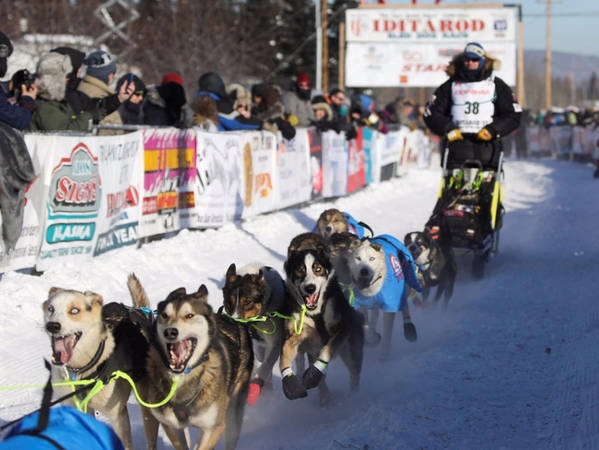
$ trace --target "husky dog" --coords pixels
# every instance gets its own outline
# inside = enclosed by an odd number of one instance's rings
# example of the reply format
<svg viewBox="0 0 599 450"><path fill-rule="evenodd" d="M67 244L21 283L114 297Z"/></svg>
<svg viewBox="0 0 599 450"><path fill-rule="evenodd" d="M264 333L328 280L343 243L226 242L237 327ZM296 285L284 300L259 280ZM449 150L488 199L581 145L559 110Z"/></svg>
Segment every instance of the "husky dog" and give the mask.
<svg viewBox="0 0 599 450"><path fill-rule="evenodd" d="M52 287L49 291L48 299L43 302L44 327L50 339L52 348L52 379L57 382L67 379L73 381L92 379L105 384L100 391L89 398L89 413L97 410L105 414L126 449L133 449L129 416L127 403L131 390L129 383L123 378L110 379L115 371L125 372L137 383L142 383L145 376L145 360L149 345L146 330L152 320L142 312L119 303L111 303L104 305L103 297L97 293ZM90 388L70 399L70 403L83 402L81 406L86 409L85 400ZM157 430L145 427L147 442L155 442ZM142 416L152 417L148 410L142 406ZM57 388L63 394L70 392L70 388ZM133 303L137 307L148 307L146 303L137 303Z"/></svg>
<svg viewBox="0 0 599 450"><path fill-rule="evenodd" d="M347 262L354 290L354 306L370 313L366 330L367 343L376 344L381 338L376 331L379 309L383 311L383 332L380 359L385 361L389 356L393 326L396 312L401 311L403 317L405 338L410 341L415 341L417 337L416 329L410 318L406 284L418 291L423 290L418 282L414 263L411 255L402 243L390 235L381 235L363 240L357 245L352 246L348 253Z"/></svg>
<svg viewBox="0 0 599 450"><path fill-rule="evenodd" d="M424 301L427 301L432 287L437 286L434 301L436 304L443 295L443 309L446 310L450 299L453 293L457 271L457 267L454 252L451 246L442 234L436 233L431 234L431 230L427 226L423 231L411 232L406 234L404 238L404 243L412 255L424 288L422 295Z"/></svg>
<svg viewBox="0 0 599 450"><path fill-rule="evenodd" d="M318 386L320 403L325 405L331 396L325 381L325 374L327 366L334 356L339 354L348 369L350 376L350 390L357 390L359 386L363 355L364 335L362 314L349 305L335 276L335 272L331 263L324 238L314 233L306 233L295 238L288 249L288 257L284 265L287 285L291 296L295 300L291 314L292 319L286 321L285 337L280 362L283 390L288 399L295 399L307 396L307 390ZM292 364L298 352L305 352L308 356L309 367L303 373L300 378L293 373Z"/></svg>
<svg viewBox="0 0 599 450"><path fill-rule="evenodd" d="M164 405L150 409L153 415L164 427L167 435L177 450L187 448L183 429L194 425L202 430L201 437L194 448L203 450L214 449L224 432L225 448L231 450L235 448L239 439L250 378L253 367L253 356L251 340L246 327L225 316L214 313L208 302L208 291L204 284L195 293L187 293L183 287L171 292L166 299L158 304L147 361L148 383L144 386L143 399L153 405L170 398Z"/></svg>
<svg viewBox="0 0 599 450"><path fill-rule="evenodd" d="M317 220L314 232L319 234L326 239L329 239L335 233L349 232L361 238L368 234L368 235L372 236L372 231L368 225L362 222L359 222L348 213L335 208L330 208L322 212Z"/></svg>
<svg viewBox="0 0 599 450"><path fill-rule="evenodd" d="M237 321L248 323L253 345L256 362L251 382L248 403L252 404L256 401L262 387L266 384L271 385L273 368L280 355L284 332L283 333L284 320L280 314L287 312L285 282L276 270L260 263L250 263L237 270L234 263L228 267L223 288L223 305L225 312Z"/></svg>

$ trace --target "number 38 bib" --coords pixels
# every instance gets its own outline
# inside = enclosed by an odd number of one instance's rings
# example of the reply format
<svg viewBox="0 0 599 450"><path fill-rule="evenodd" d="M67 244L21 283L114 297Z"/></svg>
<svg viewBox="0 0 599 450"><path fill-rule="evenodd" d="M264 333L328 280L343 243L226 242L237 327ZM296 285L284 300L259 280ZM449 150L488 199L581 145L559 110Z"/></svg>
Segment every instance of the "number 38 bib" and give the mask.
<svg viewBox="0 0 599 450"><path fill-rule="evenodd" d="M495 84L492 78L485 80L465 83L455 82L452 85L452 96L453 104L451 110L452 117L454 122L463 133L476 133L486 125L492 122L494 112L495 88Z"/></svg>

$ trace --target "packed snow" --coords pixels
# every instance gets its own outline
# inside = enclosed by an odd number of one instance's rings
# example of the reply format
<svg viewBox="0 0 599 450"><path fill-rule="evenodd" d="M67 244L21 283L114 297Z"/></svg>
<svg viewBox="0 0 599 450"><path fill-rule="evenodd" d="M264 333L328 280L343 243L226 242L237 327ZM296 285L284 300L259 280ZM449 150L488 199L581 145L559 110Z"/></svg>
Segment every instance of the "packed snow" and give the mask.
<svg viewBox="0 0 599 450"><path fill-rule="evenodd" d="M417 343L404 340L399 319L396 324L390 361L378 362L378 347L366 347L360 392L351 395L347 371L339 359L329 364L328 381L333 393L330 405L320 408L315 389L307 398L290 401L283 394L277 365L274 370L274 390L264 392L255 405L246 407L239 449L584 449L599 449L599 269L599 180L593 179L591 166L547 159L506 161L505 218L498 252L488 264L483 280L473 280L470 271L471 254L458 254L458 279L448 310L412 307L412 317L418 332ZM295 235L312 229L320 212L334 206L369 224L376 234L389 233L401 239L409 231L421 230L431 212L437 194L441 172L437 167L425 169L413 168L404 176L368 187L350 196L273 213L212 230L179 232L176 236L135 247L122 248L78 265L58 264L37 277L20 271L4 273L0 285L3 312L0 318L0 357L4 362L0 371L0 419L3 424L39 407L42 386L47 378L42 359L50 357L50 344L43 328L41 304L52 286L96 291L107 301L131 302L126 287L127 274L134 271L146 289L154 306L178 286L195 291L202 282L207 285L213 307L222 305L221 287L227 266L259 261L282 272L287 246ZM146 447L138 406L132 396L130 405L136 449ZM161 430L160 448L171 448Z"/></svg>

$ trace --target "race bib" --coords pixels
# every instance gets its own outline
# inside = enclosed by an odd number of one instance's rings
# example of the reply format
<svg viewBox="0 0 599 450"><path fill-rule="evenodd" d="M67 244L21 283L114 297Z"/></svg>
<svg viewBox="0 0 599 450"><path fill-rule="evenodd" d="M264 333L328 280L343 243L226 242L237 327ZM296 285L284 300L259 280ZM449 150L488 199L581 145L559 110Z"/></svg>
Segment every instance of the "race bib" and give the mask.
<svg viewBox="0 0 599 450"><path fill-rule="evenodd" d="M491 78L486 80L466 83L454 82L452 85L452 98L453 104L451 110L453 121L463 133L476 133L486 125L492 122L494 111L495 89L495 84Z"/></svg>

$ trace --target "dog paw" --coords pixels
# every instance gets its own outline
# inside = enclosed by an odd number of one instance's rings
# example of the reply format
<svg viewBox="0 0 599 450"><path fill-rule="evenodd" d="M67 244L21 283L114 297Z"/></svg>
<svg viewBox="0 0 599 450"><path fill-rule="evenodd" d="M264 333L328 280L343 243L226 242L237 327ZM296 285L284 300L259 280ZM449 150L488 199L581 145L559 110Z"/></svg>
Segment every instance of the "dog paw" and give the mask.
<svg viewBox="0 0 599 450"><path fill-rule="evenodd" d="M248 393L246 403L251 406L256 403L260 395L262 389L264 385L264 381L258 377L256 377L250 381Z"/></svg>
<svg viewBox="0 0 599 450"><path fill-rule="evenodd" d="M414 324L412 323L404 323L404 335L405 339L411 342L413 342L417 340L417 332Z"/></svg>
<svg viewBox="0 0 599 450"><path fill-rule="evenodd" d="M323 372L314 366L310 366L303 374L303 385L306 389L310 389L314 388L318 386L323 377Z"/></svg>
<svg viewBox="0 0 599 450"><path fill-rule="evenodd" d="M370 330L366 330L364 334L364 335L365 340L364 341L365 345L372 347L376 346L380 343L381 339L382 338L380 333Z"/></svg>
<svg viewBox="0 0 599 450"><path fill-rule="evenodd" d="M308 394L302 383L296 375L289 375L283 378L282 383L283 391L286 397L291 400L306 397Z"/></svg>

